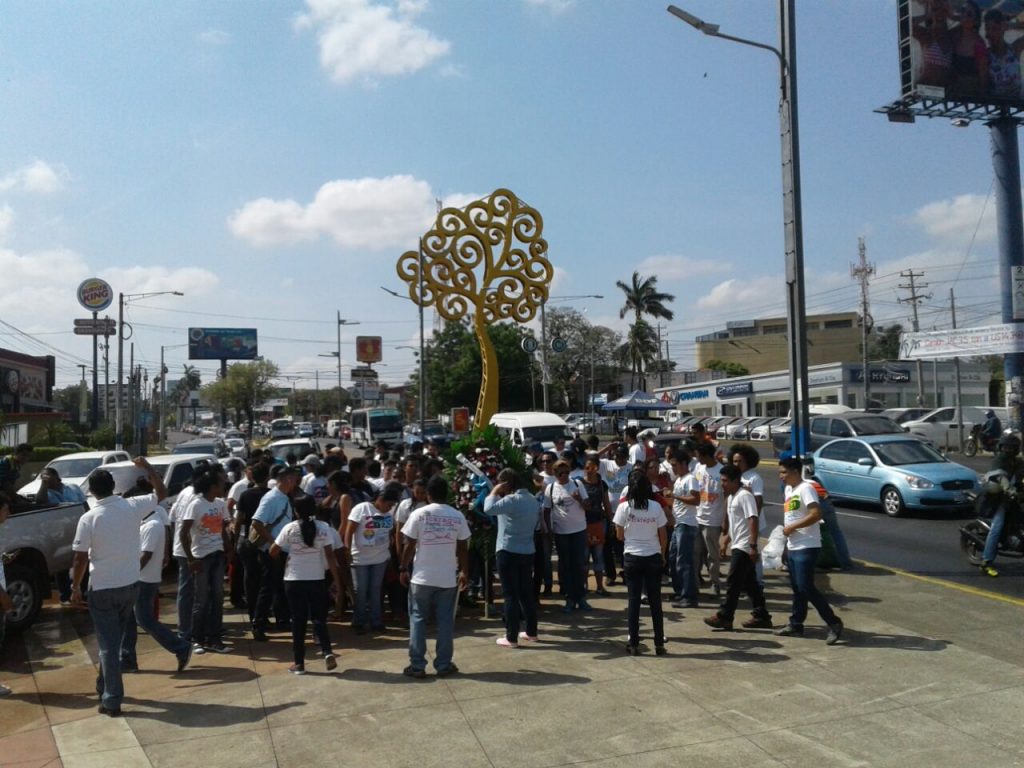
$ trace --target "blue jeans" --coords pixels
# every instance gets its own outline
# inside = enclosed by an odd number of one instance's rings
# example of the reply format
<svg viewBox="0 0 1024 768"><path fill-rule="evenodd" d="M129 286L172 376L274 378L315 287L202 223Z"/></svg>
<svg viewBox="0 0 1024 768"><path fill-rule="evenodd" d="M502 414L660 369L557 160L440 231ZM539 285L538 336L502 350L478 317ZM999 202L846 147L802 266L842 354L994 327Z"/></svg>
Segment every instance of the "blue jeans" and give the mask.
<svg viewBox="0 0 1024 768"><path fill-rule="evenodd" d="M426 624L433 610L437 628L437 637L435 647L434 669L440 672L446 672L452 664L454 627L454 615L458 591L458 587L438 587L410 583L409 589L410 642L409 647L410 665L413 669L424 670L426 666Z"/></svg>
<svg viewBox="0 0 1024 768"><path fill-rule="evenodd" d="M353 565L351 569L355 596L355 604L353 614L353 625L358 626L366 626L368 622L373 627L378 627L383 624L382 613L382 599L381 595L383 580L389 562L385 562L369 565Z"/></svg>
<svg viewBox="0 0 1024 768"><path fill-rule="evenodd" d="M537 637L537 609L533 589L533 570L534 554L523 554L500 550L496 554L496 563L501 582L503 595L506 638L509 642L517 643L521 622L525 618L526 632L531 637Z"/></svg>
<svg viewBox="0 0 1024 768"><path fill-rule="evenodd" d="M192 630L192 620L195 598L195 581L186 558L176 556L178 571L178 583L176 603L178 618L178 634L187 640L191 640Z"/></svg>
<svg viewBox="0 0 1024 768"><path fill-rule="evenodd" d="M136 601L137 584L108 589L89 589L88 608L95 630L99 652L100 674L97 680L97 691L101 693L103 706L112 710L120 710L124 692L122 680L120 655L123 638Z"/></svg>
<svg viewBox="0 0 1024 768"><path fill-rule="evenodd" d="M994 561L998 553L998 549L1005 523L1006 513L1006 509L1004 505L1000 504L995 513L992 519L990 529L986 539L983 554L983 559L986 563L990 563Z"/></svg>
<svg viewBox="0 0 1024 768"><path fill-rule="evenodd" d="M586 559L587 549L586 530L568 534L555 534L555 542L558 554L560 579L565 593L566 600L576 606L584 600L584 581L586 570Z"/></svg>
<svg viewBox="0 0 1024 768"><path fill-rule="evenodd" d="M807 614L808 601L813 605L825 623L830 626L839 621L826 599L817 589L814 583L815 568L820 548L807 548L809 549L790 550L788 554L788 568L791 587L793 592L792 614L788 623L793 627L802 628Z"/></svg>
<svg viewBox="0 0 1024 768"><path fill-rule="evenodd" d="M137 666L136 646L137 642L137 626L139 626L152 637L166 650L181 658L187 653L189 646L188 639L177 634L159 621L155 614L154 607L160 584L140 581L137 585L137 596L133 613L130 617L126 628L120 654L122 663L126 662L132 666Z"/></svg>
<svg viewBox="0 0 1024 768"><path fill-rule="evenodd" d="M671 572L673 591L675 595L682 596L686 601L697 602L699 598L699 588L698 571L695 560L695 548L697 544L699 531L697 527L677 523L672 534L672 543L674 550L674 560L669 560L673 566Z"/></svg>
<svg viewBox="0 0 1024 768"><path fill-rule="evenodd" d="M201 567L195 578L195 601L192 620L193 641L200 644L211 644L220 642L222 638L225 556L223 551L216 551L200 559Z"/></svg>

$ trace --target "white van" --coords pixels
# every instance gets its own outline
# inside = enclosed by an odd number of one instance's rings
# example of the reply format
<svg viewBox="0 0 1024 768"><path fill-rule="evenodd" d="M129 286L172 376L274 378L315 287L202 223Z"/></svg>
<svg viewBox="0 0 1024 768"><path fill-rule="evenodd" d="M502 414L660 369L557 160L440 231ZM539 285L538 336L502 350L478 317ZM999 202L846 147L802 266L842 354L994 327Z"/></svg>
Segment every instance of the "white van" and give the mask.
<svg viewBox="0 0 1024 768"><path fill-rule="evenodd" d="M382 407L353 410L351 414L351 439L358 447L369 448L379 441L383 441L389 444L395 444L401 440L403 429L403 421L400 413L396 408Z"/></svg>
<svg viewBox="0 0 1024 768"><path fill-rule="evenodd" d="M551 449L556 438L564 438L568 441L573 440L573 433L565 421L559 415L543 412L508 412L495 414L491 417L490 424L496 426L500 434L509 438L513 444L523 447L536 443L541 443L545 449Z"/></svg>

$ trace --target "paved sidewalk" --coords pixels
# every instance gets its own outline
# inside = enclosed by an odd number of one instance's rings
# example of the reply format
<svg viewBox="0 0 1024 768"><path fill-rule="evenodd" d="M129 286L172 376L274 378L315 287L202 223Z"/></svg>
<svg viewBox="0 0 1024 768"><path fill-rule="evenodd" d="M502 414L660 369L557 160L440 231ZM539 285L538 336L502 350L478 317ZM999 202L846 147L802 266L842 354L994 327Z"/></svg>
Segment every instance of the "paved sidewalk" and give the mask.
<svg viewBox="0 0 1024 768"><path fill-rule="evenodd" d="M841 644L829 648L812 613L805 638L780 638L764 631L713 633L700 620L713 609L666 610L670 656L654 657L646 618L646 653L635 659L624 654L625 594L621 585L590 614L566 617L550 602L542 613L541 642L515 651L496 647L499 620L459 619L455 658L462 672L446 679L409 680L400 674L407 661L404 631L368 640L332 624L340 652L338 670L327 674L319 661L308 659L306 677L287 674L291 643L283 634L257 645L236 634L233 654L196 656L185 674L173 673L174 658L140 635L139 673L125 676L124 718L96 715L94 640L86 613L49 607L30 634L9 639L0 674L15 694L0 701L0 765L134 768L308 766L562 766L799 766L998 767L1024 765L1021 714L1024 710L1024 607L869 567L856 572L819 576L848 626ZM789 593L781 574L769 575L769 605L778 626L786 620ZM228 623L240 631L240 616L231 612Z"/></svg>

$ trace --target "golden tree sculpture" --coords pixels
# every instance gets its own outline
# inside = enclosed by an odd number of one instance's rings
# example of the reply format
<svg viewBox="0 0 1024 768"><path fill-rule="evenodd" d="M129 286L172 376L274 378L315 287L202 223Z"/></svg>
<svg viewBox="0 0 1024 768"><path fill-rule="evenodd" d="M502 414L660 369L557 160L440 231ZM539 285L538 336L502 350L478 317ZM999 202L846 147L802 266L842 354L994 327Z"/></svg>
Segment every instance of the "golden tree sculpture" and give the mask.
<svg viewBox="0 0 1024 768"><path fill-rule="evenodd" d="M498 409L499 373L496 354L487 332L488 324L508 318L520 323L530 322L547 298L553 270L547 258L547 243L542 236L543 222L540 213L506 189L497 189L489 197L472 202L464 208L444 207L438 214L435 225L421 240L420 251L407 251L398 260L397 273L407 283L410 300L423 307L433 307L446 320L459 321L472 313L474 330L481 352L481 386L475 416L475 426L483 428Z"/></svg>

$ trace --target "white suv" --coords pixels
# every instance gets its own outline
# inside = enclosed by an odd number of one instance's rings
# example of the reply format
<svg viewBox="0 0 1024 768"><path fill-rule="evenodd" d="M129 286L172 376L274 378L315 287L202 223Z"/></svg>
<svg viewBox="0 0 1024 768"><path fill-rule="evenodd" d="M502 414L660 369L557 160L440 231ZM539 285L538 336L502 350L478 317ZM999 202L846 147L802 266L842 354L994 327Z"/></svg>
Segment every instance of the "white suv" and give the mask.
<svg viewBox="0 0 1024 768"><path fill-rule="evenodd" d="M911 433L925 438L940 449L959 446L958 438L959 428L955 407L944 407L932 411L919 419L905 422L901 425ZM987 407L963 406L962 413L963 434L965 439L970 435L973 424L984 424ZM1005 408L993 408L1002 423L1006 424L1007 414Z"/></svg>

